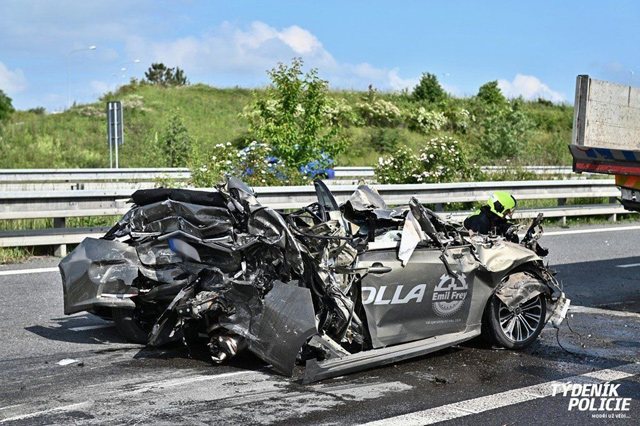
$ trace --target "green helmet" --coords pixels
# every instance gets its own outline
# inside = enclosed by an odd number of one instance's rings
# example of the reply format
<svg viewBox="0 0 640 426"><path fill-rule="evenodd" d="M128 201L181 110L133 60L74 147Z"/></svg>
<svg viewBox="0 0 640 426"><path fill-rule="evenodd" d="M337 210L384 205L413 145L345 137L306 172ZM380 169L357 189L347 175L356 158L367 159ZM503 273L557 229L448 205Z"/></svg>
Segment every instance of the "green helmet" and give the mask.
<svg viewBox="0 0 640 426"><path fill-rule="evenodd" d="M508 211L510 215L515 210L517 203L515 199L512 195L505 191L495 191L492 195L488 200L486 204L489 206L491 211L500 217L504 217Z"/></svg>

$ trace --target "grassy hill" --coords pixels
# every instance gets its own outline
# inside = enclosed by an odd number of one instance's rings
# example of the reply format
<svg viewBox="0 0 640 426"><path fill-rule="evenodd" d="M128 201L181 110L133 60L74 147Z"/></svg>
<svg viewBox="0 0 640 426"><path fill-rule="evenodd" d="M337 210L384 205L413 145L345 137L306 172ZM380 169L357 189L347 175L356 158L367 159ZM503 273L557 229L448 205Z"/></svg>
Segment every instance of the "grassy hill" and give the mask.
<svg viewBox="0 0 640 426"><path fill-rule="evenodd" d="M18 111L0 127L0 168L78 168L109 167L109 150L106 141L106 124L105 101L121 100L124 106L125 142L120 152L120 167L161 167L167 165L158 147L171 117L178 114L181 118L201 151L218 143L230 142L239 147L252 140L246 120L239 114L252 102L254 90L238 88L220 89L201 84L178 87L163 87L145 84L129 84L121 87L117 93L107 94L97 103L77 106L58 114ZM417 151L429 139L437 136L448 135L460 140L464 149L479 163L496 162L481 143L488 129L482 107L474 98L449 98L445 104L423 105L427 110L468 110L470 115L469 124L463 129L453 126L442 126L439 130L420 132L413 130L404 122L383 126L360 119L348 126L347 132L352 145L337 161L339 165L373 165L381 154L391 152L402 143ZM541 101L522 103L521 109L530 124L522 149L508 160L512 163L539 165L572 164L566 145L570 142L573 107ZM392 103L402 111L403 115L422 105L412 101L406 93L377 93L378 98ZM330 95L341 99L356 112L366 93L350 91L335 91ZM505 158L496 163L504 164Z"/></svg>

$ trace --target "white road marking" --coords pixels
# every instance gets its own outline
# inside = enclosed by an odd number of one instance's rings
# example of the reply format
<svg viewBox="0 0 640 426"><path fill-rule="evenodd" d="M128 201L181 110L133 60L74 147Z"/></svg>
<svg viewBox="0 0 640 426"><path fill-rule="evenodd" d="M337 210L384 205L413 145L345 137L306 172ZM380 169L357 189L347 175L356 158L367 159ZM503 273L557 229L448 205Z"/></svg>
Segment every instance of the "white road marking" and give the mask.
<svg viewBox="0 0 640 426"><path fill-rule="evenodd" d="M16 416L3 419L0 420L0 423L2 423L30 418L39 416L45 414L62 411L69 411L77 409L82 409L91 407L93 405L93 401L85 401L80 403L68 405L31 413Z"/></svg>
<svg viewBox="0 0 640 426"><path fill-rule="evenodd" d="M562 231L544 232L543 236L552 236L567 235L578 234L595 233L610 232L623 231L640 230L640 226L628 226L624 227L616 227L604 228L582 229L566 231Z"/></svg>
<svg viewBox="0 0 640 426"><path fill-rule="evenodd" d="M154 390L160 390L172 387L204 381L220 379L235 376L256 373L256 371L238 371L240 372L226 373L215 375L199 375L187 378L171 379L155 382L147 383L137 389L127 392L122 393L124 394L136 394Z"/></svg>
<svg viewBox="0 0 640 426"><path fill-rule="evenodd" d="M8 270L0 271L0 276L12 275L31 274L37 273L54 272L59 272L59 267L52 267L50 268L25 269Z"/></svg>
<svg viewBox="0 0 640 426"><path fill-rule="evenodd" d="M620 268L627 268L640 266L640 263L633 263L635 264L631 264L617 265L616 266Z"/></svg>
<svg viewBox="0 0 640 426"><path fill-rule="evenodd" d="M73 327L69 328L68 330L76 332L89 330L107 328L115 327L115 324L111 323L112 324L103 324L87 326Z"/></svg>
<svg viewBox="0 0 640 426"><path fill-rule="evenodd" d="M574 306L569 307L569 313L577 313L596 314L613 316L626 317L640 318L640 313L622 311L618 311L606 309L597 308L581 306Z"/></svg>
<svg viewBox="0 0 640 426"><path fill-rule="evenodd" d="M24 404L15 404L17 405L13 405L2 407L0 407L0 411L11 408L17 407L22 405Z"/></svg>
<svg viewBox="0 0 640 426"><path fill-rule="evenodd" d="M541 398L552 396L553 384L564 384L568 382L591 383L599 383L620 380L640 374L640 363L631 363L609 369L605 369L570 377L560 380L548 382L472 399L454 403L367 423L365 425L376 426L400 425L407 426L416 425L416 426L432 424L468 416Z"/></svg>

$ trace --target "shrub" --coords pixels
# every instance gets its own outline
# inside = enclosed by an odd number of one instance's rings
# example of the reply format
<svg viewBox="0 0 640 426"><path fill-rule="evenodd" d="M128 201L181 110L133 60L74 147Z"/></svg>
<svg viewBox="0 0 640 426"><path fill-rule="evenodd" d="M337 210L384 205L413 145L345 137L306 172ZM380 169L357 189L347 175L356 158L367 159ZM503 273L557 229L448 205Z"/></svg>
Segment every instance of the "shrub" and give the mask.
<svg viewBox="0 0 640 426"><path fill-rule="evenodd" d="M358 103L357 106L366 125L370 126L389 127L393 127L398 126L401 122L402 113L400 109L390 101L386 101L382 99L377 99L372 102Z"/></svg>
<svg viewBox="0 0 640 426"><path fill-rule="evenodd" d="M427 133L439 130L447 123L447 119L444 113L439 111L430 111L421 106L420 108L410 113L408 117L408 125L410 129L422 133Z"/></svg>
<svg viewBox="0 0 640 426"><path fill-rule="evenodd" d="M481 123L482 131L480 138L480 144L485 154L489 160L493 160L507 158L513 158L520 154L533 127L533 123L527 116L522 109L522 101L514 100L510 105L500 108L492 108L487 111Z"/></svg>
<svg viewBox="0 0 640 426"><path fill-rule="evenodd" d="M466 156L460 148L460 143L451 137L445 136L429 140L417 156L406 147L401 147L391 156L379 159L379 163L376 169L376 176L381 183L430 183L449 182L476 179L481 176L480 169L474 164L469 164Z"/></svg>
<svg viewBox="0 0 640 426"><path fill-rule="evenodd" d="M46 111L46 110L44 107L40 106L37 107L28 109L28 112L38 115L45 115Z"/></svg>
<svg viewBox="0 0 640 426"><path fill-rule="evenodd" d="M0 89L0 122L10 117L14 110L12 103L12 99L8 96Z"/></svg>
<svg viewBox="0 0 640 426"><path fill-rule="evenodd" d="M475 116L470 113L470 111L464 108L452 108L444 111L445 116L447 121L444 128L451 131L465 133L467 130L475 120Z"/></svg>
<svg viewBox="0 0 640 426"><path fill-rule="evenodd" d="M376 127L371 130L370 135L370 146L380 153L389 153L402 144L403 138L399 130L401 129Z"/></svg>
<svg viewBox="0 0 640 426"><path fill-rule="evenodd" d="M297 170L287 167L282 161L278 161L273 155L274 151L269 145L253 141L245 148L238 150L230 142L215 145L209 153L194 156L190 164L192 179L191 183L197 187L213 187L223 182L226 175L239 177L248 184L254 186L274 186L286 184L299 184L304 183L308 180Z"/></svg>
<svg viewBox="0 0 640 426"><path fill-rule="evenodd" d="M419 167L414 176L418 182L449 182L472 179L477 177L478 168L474 165L470 165L465 154L461 149L459 141L448 136L430 139L425 146L420 150L419 161Z"/></svg>
<svg viewBox="0 0 640 426"><path fill-rule="evenodd" d="M153 63L145 73L145 77L150 84L165 86L181 86L188 85L189 82L183 70L178 67L174 68L168 68L162 63Z"/></svg>
<svg viewBox="0 0 640 426"><path fill-rule="evenodd" d="M303 76L301 59L294 58L291 66L280 64L269 72L272 82L262 97L256 91L254 103L245 109L243 115L249 122L249 132L259 140L268 144L273 148L275 156L282 160L288 167L297 168L317 159L324 153L335 159L346 147L349 141L343 133L342 118L340 111L345 112L346 108L339 106L336 101L329 97L328 83L318 77L317 70L313 69Z"/></svg>
<svg viewBox="0 0 640 426"><path fill-rule="evenodd" d="M396 105L389 101L377 98L376 90L371 86L369 86L369 92L363 97L363 102L356 104L359 112L366 125L370 126L389 127L394 127L400 125L402 121L402 115L401 111Z"/></svg>
<svg viewBox="0 0 640 426"><path fill-rule="evenodd" d="M377 179L380 183L385 184L416 183L418 181L414 176L418 167L418 158L407 146L400 146L392 155L379 158L375 171Z"/></svg>
<svg viewBox="0 0 640 426"><path fill-rule="evenodd" d="M448 96L441 86L435 74L427 73L423 73L419 83L414 88L412 94L412 99L416 101L424 101L433 103L441 101Z"/></svg>
<svg viewBox="0 0 640 426"><path fill-rule="evenodd" d="M493 105L503 105L506 103L506 99L502 93L497 81L492 81L484 84L480 87L477 95L477 99L486 104Z"/></svg>
<svg viewBox="0 0 640 426"><path fill-rule="evenodd" d="M359 124L358 117L353 108L343 99L339 99L335 100L332 100L322 107L322 115L326 118L331 125L338 126L350 126Z"/></svg>
<svg viewBox="0 0 640 426"><path fill-rule="evenodd" d="M159 142L161 151L164 153L168 167L185 167L194 141L180 116L176 113L171 118L165 130L163 137Z"/></svg>

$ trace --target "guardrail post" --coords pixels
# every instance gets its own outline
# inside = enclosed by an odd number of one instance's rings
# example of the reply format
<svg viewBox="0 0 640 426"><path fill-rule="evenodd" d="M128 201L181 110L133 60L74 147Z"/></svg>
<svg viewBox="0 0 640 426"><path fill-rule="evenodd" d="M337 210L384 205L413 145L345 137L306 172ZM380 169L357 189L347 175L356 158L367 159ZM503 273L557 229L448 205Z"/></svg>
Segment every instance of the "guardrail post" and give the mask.
<svg viewBox="0 0 640 426"><path fill-rule="evenodd" d="M567 198L559 198L558 197L557 202L558 207L565 206L567 202ZM567 222L567 218L566 216L562 216L561 219L562 226L566 226Z"/></svg>
<svg viewBox="0 0 640 426"><path fill-rule="evenodd" d="M65 257L67 254L67 248L66 244L62 244L58 245L53 247L55 247L54 251L54 255L57 257ZM66 218L54 218L53 224L55 229L56 228L66 228Z"/></svg>
<svg viewBox="0 0 640 426"><path fill-rule="evenodd" d="M436 203L435 206L435 211L438 212L443 212L445 211L443 203Z"/></svg>

